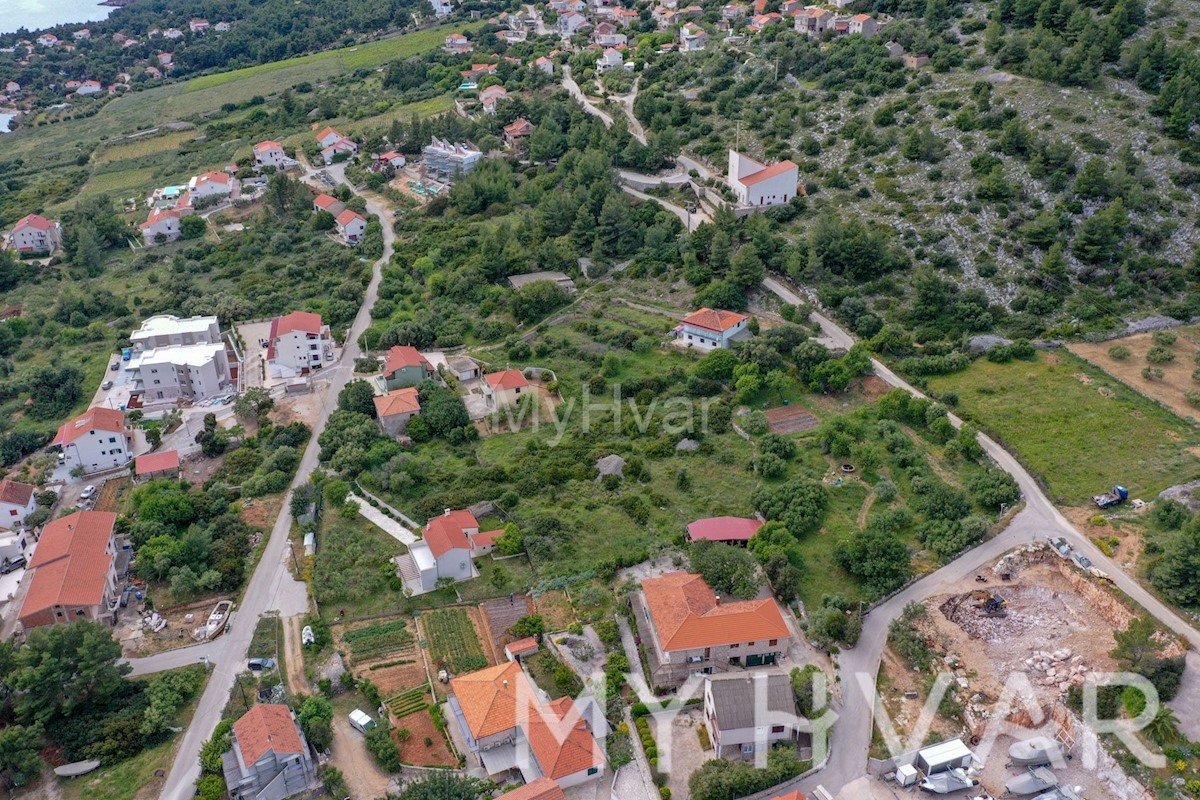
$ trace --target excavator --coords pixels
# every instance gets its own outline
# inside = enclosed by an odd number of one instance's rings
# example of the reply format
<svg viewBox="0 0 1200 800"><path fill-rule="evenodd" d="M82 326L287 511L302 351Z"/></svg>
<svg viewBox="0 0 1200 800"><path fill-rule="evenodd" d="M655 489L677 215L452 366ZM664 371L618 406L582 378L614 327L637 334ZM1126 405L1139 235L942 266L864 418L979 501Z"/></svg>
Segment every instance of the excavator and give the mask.
<svg viewBox="0 0 1200 800"><path fill-rule="evenodd" d="M1006 616L1006 611L1007 601L999 594L985 590L975 590L969 593L976 608L982 612L985 616Z"/></svg>

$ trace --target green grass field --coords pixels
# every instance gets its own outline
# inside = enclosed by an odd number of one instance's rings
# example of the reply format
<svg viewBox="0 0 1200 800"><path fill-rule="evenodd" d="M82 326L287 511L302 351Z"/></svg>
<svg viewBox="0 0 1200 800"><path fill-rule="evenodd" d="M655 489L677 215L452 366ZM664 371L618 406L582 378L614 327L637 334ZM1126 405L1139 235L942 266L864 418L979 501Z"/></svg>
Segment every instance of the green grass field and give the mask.
<svg viewBox="0 0 1200 800"><path fill-rule="evenodd" d="M960 398L960 414L1002 437L1028 465L1046 481L1056 499L1070 505L1085 505L1090 497L1118 483L1127 486L1133 496L1149 499L1164 488L1200 477L1200 460L1188 449L1200 443L1199 430L1062 349L1052 355L1040 354L1034 362L1017 361L1002 365L980 360L962 373L929 379L930 388L936 392L956 391Z"/></svg>
<svg viewBox="0 0 1200 800"><path fill-rule="evenodd" d="M170 121L197 118L218 110L226 103L240 103L259 95L267 96L304 81L315 83L360 69L369 69L437 47L448 33L479 27L482 22L466 25L444 26L419 31L354 47L332 50L228 72L201 76L190 80L131 93L110 102L91 117L66 120L55 124L24 128L16 134L5 138L5 152L12 157L23 157L28 164L41 166L60 165L73 158L79 144L98 144L114 137L157 126Z"/></svg>

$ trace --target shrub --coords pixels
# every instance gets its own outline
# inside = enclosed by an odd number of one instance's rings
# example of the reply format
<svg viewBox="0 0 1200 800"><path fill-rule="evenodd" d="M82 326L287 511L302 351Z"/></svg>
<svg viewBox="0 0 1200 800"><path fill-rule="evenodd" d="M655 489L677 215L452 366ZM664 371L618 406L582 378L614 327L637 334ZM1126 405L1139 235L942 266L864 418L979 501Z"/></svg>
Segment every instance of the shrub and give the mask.
<svg viewBox="0 0 1200 800"><path fill-rule="evenodd" d="M1131 354L1129 349L1120 345L1114 345L1108 349L1108 355L1115 360L1125 360L1129 358Z"/></svg>
<svg viewBox="0 0 1200 800"><path fill-rule="evenodd" d="M891 502L896 496L897 492L897 488L894 482L886 478L881 478L875 485L874 489L877 500L883 503Z"/></svg>
<svg viewBox="0 0 1200 800"><path fill-rule="evenodd" d="M753 411L741 417L741 426L744 430L752 435L759 435L766 434L769 429L769 423L765 415L760 411Z"/></svg>
<svg viewBox="0 0 1200 800"><path fill-rule="evenodd" d="M1177 339L1177 335L1171 331L1162 330L1156 331L1152 334L1152 339L1155 344L1164 347L1169 347L1175 344Z"/></svg>
<svg viewBox="0 0 1200 800"><path fill-rule="evenodd" d="M1190 405L1200 407L1200 391L1189 389L1184 392L1185 398Z"/></svg>
<svg viewBox="0 0 1200 800"><path fill-rule="evenodd" d="M1159 345L1150 348L1146 355L1146 360L1152 364L1165 364L1173 362L1177 356L1169 348Z"/></svg>
<svg viewBox="0 0 1200 800"><path fill-rule="evenodd" d="M1149 381L1161 380L1164 376L1164 371L1161 369L1146 367L1141 370L1141 375L1144 380Z"/></svg>

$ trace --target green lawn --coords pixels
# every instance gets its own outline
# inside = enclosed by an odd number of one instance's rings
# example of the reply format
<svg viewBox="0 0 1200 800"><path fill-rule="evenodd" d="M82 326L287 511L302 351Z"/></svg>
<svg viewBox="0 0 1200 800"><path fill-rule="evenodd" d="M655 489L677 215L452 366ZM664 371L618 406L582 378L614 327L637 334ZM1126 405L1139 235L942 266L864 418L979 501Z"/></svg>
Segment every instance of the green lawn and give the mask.
<svg viewBox="0 0 1200 800"><path fill-rule="evenodd" d="M959 395L961 415L996 433L1048 484L1056 500L1071 505L1085 505L1090 497L1118 483L1127 486L1133 496L1149 499L1164 488L1200 477L1200 459L1187 450L1200 442L1200 432L1193 426L1062 349L1053 353L1053 364L1041 353L1034 362L1017 361L1001 365L978 359L967 371L928 380L931 390L940 393L953 390Z"/></svg>
<svg viewBox="0 0 1200 800"><path fill-rule="evenodd" d="M840 541L857 529L856 521L858 513L868 493L863 484L857 481L851 481L830 490L830 501L825 523L819 531L801 538L805 561L800 593L801 598L810 614L820 608L820 602L824 596L840 595L851 603L864 598L856 580L838 567L836 559Z"/></svg>

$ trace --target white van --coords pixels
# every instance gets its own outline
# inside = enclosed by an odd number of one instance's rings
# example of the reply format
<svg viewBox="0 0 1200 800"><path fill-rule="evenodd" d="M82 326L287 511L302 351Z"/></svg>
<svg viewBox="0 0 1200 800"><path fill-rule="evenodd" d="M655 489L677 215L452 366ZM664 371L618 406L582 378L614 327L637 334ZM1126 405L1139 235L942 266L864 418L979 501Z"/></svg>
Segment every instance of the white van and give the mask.
<svg viewBox="0 0 1200 800"><path fill-rule="evenodd" d="M359 709L355 709L349 715L350 725L364 734L369 730L377 726L376 722L370 715Z"/></svg>

